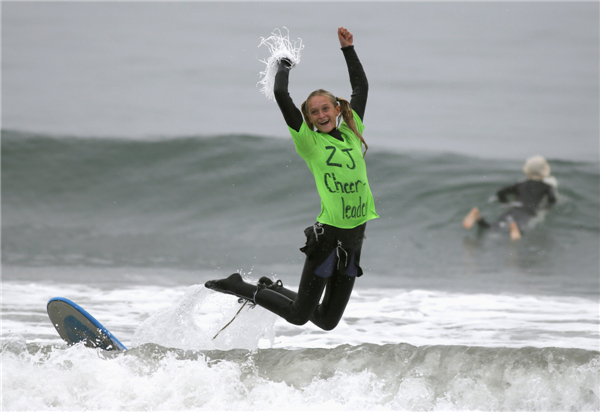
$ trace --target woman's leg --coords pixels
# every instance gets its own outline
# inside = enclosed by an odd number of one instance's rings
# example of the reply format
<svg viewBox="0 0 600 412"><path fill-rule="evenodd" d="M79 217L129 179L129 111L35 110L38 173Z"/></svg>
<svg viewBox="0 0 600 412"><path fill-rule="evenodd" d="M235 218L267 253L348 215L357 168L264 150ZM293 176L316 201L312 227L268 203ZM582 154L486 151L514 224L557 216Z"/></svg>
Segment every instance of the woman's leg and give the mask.
<svg viewBox="0 0 600 412"><path fill-rule="evenodd" d="M332 274L335 263L331 259L336 257L334 238L327 239L321 237L317 251L306 259L297 293L276 285L266 286L262 285L258 286L245 283L239 274L234 274L224 279L207 281L205 287L224 293L232 294L251 301L285 319L292 324L302 325L310 320L318 305L324 290L328 282L328 277ZM322 258L327 249L331 250L329 260ZM319 276L315 272L321 273L326 276ZM331 268L331 273L327 273L328 268Z"/></svg>
<svg viewBox="0 0 600 412"><path fill-rule="evenodd" d="M297 293L281 287L273 287L262 289L256 294L256 303L268 310L282 317L292 324L302 325L310 320L318 305L328 280L314 274L314 262L307 258L305 263Z"/></svg>
<svg viewBox="0 0 600 412"><path fill-rule="evenodd" d="M326 288L325 295L322 302L316 309L311 320L317 326L325 330L332 330L337 326L342 317L352 292L355 280L355 277L336 273L330 278Z"/></svg>
<svg viewBox="0 0 600 412"><path fill-rule="evenodd" d="M297 294L276 284L256 286L245 283L239 274L235 274L225 279L207 282L205 287L247 299L280 316L293 324L302 325L310 320L318 326L326 330L331 330L339 323L351 294L356 276L360 276L362 271L358 265L365 225L352 229L339 229L328 227L319 235L313 252L307 255ZM323 302L319 305L320 298L327 287ZM343 264L338 257L340 253L344 260ZM313 240L308 238L307 245ZM344 249L345 244L348 250Z"/></svg>
<svg viewBox="0 0 600 412"><path fill-rule="evenodd" d="M482 217L478 208L474 207L464 218L462 224L465 229L470 229L476 222L480 229L486 229L492 226Z"/></svg>
<svg viewBox="0 0 600 412"><path fill-rule="evenodd" d="M465 217L463 220L462 224L465 229L470 229L475 223L475 222L481 218L478 207L473 207Z"/></svg>
<svg viewBox="0 0 600 412"><path fill-rule="evenodd" d="M337 254L334 249L328 259L317 266L311 259L307 258L301 278L298 293L286 289L281 286L273 286L259 291L256 295L256 303L277 314L293 324L302 325L309 320L319 327L325 330L332 330L337 326L344 312L352 292L355 280L355 275L358 271L354 257L344 275L337 270ZM321 303L319 304L324 289L325 294Z"/></svg>
<svg viewBox="0 0 600 412"><path fill-rule="evenodd" d="M325 294L321 303L314 312L310 320L316 325L325 330L331 330L335 328L342 317L351 295L356 277L363 275L359 265L366 224L353 229L335 229L335 238L337 245L330 255L314 272L318 274L325 274L327 279Z"/></svg>

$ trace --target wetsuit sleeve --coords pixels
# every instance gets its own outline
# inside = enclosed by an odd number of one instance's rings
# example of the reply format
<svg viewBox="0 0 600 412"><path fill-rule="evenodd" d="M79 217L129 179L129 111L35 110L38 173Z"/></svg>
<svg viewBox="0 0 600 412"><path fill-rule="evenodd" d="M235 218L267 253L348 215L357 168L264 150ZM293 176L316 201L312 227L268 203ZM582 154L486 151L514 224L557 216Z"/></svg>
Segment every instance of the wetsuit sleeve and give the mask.
<svg viewBox="0 0 600 412"><path fill-rule="evenodd" d="M363 121L368 95L368 82L365 72L353 46L348 46L341 49L344 55L347 64L352 90L351 99L350 103L352 108L359 116Z"/></svg>
<svg viewBox="0 0 600 412"><path fill-rule="evenodd" d="M553 187L549 185L547 185L548 187L547 195L548 199L548 205L550 205L550 206L556 203L557 199L556 200L556 195Z"/></svg>
<svg viewBox="0 0 600 412"><path fill-rule="evenodd" d="M291 64L287 59L282 59L279 64L278 70L275 78L274 87L274 93L275 99L281 111L288 126L297 132L299 132L303 122L303 117L301 112L295 105L288 91L289 79L289 72L291 69Z"/></svg>
<svg viewBox="0 0 600 412"><path fill-rule="evenodd" d="M508 186L501 189L497 192L497 195L499 202L503 203L507 203L509 201L508 196L511 195L517 196L517 188L518 184L514 185Z"/></svg>

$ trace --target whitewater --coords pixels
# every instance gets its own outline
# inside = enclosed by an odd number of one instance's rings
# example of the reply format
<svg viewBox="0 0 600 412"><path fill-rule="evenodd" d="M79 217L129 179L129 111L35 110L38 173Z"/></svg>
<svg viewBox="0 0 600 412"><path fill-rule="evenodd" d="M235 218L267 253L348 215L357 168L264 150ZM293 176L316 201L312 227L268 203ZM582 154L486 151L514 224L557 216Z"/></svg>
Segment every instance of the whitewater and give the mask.
<svg viewBox="0 0 600 412"><path fill-rule="evenodd" d="M247 308L214 340L215 334L235 315L240 306L234 298L208 291L202 284L186 287L130 287L118 290L71 285L35 285L10 282L4 285L3 360L3 407L8 410L145 410L326 410L594 410L598 408L598 370L600 363L598 348L598 311L595 301L586 299L485 294L461 294L419 290L385 290L359 289L354 293L341 325L329 333L310 325L299 327L290 325L259 307ZM66 295L83 306L113 332L130 349L119 353L87 348L81 345L65 346L49 321L40 302L54 295Z"/></svg>

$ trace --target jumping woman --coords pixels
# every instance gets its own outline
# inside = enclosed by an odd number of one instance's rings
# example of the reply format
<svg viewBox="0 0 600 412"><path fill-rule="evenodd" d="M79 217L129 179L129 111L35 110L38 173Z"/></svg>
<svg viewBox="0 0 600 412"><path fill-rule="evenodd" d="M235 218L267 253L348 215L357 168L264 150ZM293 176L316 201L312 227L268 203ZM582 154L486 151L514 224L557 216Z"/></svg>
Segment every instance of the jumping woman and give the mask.
<svg viewBox="0 0 600 412"><path fill-rule="evenodd" d="M274 95L293 139L297 152L306 162L314 177L321 200L321 212L318 216L315 224L305 229L306 245L299 250L307 254L297 293L283 287L281 281L274 282L267 277L262 277L256 286L246 283L238 273L221 280L207 281L205 287L221 292L231 294L250 301L282 317L292 324L302 325L309 321L325 330L332 330L339 323L350 297L356 278L363 274L360 264L361 251L367 221L378 217L367 178L366 165L364 159L368 147L362 135L364 129L363 122L368 92L368 82L353 45L353 35L343 27L337 30L341 48L347 64L352 90L350 102L321 89L312 92L301 106L301 111L296 107L288 92L289 73L293 65L288 59L282 58L279 62L274 85Z"/></svg>

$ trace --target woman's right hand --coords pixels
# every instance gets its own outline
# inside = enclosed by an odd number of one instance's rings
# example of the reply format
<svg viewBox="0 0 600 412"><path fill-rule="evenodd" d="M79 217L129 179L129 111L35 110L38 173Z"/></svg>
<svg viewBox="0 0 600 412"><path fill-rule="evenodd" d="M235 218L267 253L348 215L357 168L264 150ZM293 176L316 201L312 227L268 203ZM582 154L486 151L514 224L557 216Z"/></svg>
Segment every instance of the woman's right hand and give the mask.
<svg viewBox="0 0 600 412"><path fill-rule="evenodd" d="M345 47L353 45L353 34L346 29L347 28L341 27L339 28L338 29L338 37L342 48Z"/></svg>

